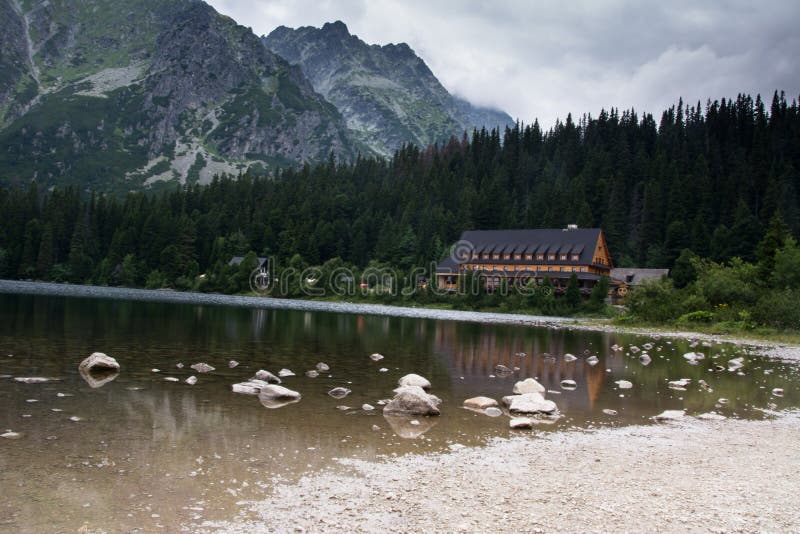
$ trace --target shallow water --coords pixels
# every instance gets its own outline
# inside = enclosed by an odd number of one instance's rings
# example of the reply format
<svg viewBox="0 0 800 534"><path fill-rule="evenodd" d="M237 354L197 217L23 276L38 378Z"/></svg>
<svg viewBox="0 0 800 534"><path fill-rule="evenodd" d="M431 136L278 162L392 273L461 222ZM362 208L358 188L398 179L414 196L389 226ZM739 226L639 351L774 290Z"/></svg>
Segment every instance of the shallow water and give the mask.
<svg viewBox="0 0 800 534"><path fill-rule="evenodd" d="M481 394L499 399L509 394L517 379L534 376L551 391L546 396L557 404L564 417L531 433L569 428L646 423L665 409L684 409L693 415L714 411L729 417L762 418L765 410L799 406L797 367L746 353L741 347L719 344L691 347L689 342L574 330L366 315L96 299L0 294L0 432L19 432L18 439L0 438L0 530L74 531L83 525L117 532L136 529L173 531L205 520L226 519L238 512L237 502L257 498L278 484L319 469L338 469L336 458L388 459L397 454L446 450L459 445L480 445L493 437L511 436L506 416L492 418L460 408L464 399ZM390 397L398 378L413 371L430 379L433 392L443 399L442 416L396 427L382 415L378 401ZM278 409L264 408L255 397L231 393L231 386L263 368L275 373L285 366L299 375L284 379L284 385L303 394L301 402ZM93 351L103 351L120 361L122 373L101 387L93 389L78 373L77 364ZM741 373L708 370L737 356L745 357ZM652 342L649 365L643 365L629 347L640 347ZM347 386L353 393L339 401L326 394L333 386ZM22 384L12 378L35 376L55 378L44 384ZM321 361L331 369L314 379L303 375ZM706 358L693 366L682 357L688 351L704 352ZM494 377L497 364L519 369L509 378ZM691 377L685 392L669 388L667 381ZM217 370L203 375L188 367L206 361ZM577 389L570 391L559 386L563 379L575 380ZM634 388L621 391L614 381L631 380ZM368 357L376 351L386 356L377 363ZM191 374L199 379L195 386L182 382ZM600 362L592 367L585 358L595 354ZM771 394L776 386L785 389L783 398ZM360 409L365 402L378 408L372 412ZM564 361L566 352L578 356L575 362ZM698 386L705 379L712 392ZM229 369L230 359L240 364Z"/></svg>

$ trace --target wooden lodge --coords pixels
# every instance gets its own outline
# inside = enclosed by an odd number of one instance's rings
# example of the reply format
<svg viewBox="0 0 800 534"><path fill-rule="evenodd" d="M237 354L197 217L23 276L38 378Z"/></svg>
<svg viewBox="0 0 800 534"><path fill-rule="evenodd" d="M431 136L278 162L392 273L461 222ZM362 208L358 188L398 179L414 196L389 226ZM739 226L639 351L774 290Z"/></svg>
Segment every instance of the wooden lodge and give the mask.
<svg viewBox="0 0 800 534"><path fill-rule="evenodd" d="M465 231L454 247L450 256L439 264L436 270L437 285L440 290L457 291L458 281L468 270L480 274L485 280L487 290L492 291L505 279L509 284L524 285L533 279L539 282L547 276L551 279L557 293L562 293L573 273L577 275L582 293L589 293L602 276L609 277L612 267L611 257L602 230L598 228L579 229L576 225L570 225L565 229L544 229L472 231Z"/></svg>

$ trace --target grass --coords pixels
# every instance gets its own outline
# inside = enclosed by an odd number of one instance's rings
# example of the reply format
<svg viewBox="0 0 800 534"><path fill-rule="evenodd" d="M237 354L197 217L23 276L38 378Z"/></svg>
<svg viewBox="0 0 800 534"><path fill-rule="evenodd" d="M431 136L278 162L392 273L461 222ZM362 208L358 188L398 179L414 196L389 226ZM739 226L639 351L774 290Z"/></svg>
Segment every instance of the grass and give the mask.
<svg viewBox="0 0 800 534"><path fill-rule="evenodd" d="M698 334L718 336L723 335L750 341L759 341L800 345L800 332L780 330L766 327L744 327L731 323L692 324L667 324L635 321L620 318L620 320L606 321L605 323L621 330L631 330L646 329L650 331L665 332L665 333L678 332L689 334L694 333Z"/></svg>

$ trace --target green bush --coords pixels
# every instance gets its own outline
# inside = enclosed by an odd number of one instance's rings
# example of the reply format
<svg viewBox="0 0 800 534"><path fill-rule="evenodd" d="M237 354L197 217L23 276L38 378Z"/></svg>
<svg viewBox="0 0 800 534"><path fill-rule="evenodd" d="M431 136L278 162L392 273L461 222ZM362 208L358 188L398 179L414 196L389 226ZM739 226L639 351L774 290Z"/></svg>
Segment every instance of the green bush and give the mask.
<svg viewBox="0 0 800 534"><path fill-rule="evenodd" d="M714 315L712 312L701 310L696 311L684 314L678 319L678 324L697 323L710 323L714 319Z"/></svg>

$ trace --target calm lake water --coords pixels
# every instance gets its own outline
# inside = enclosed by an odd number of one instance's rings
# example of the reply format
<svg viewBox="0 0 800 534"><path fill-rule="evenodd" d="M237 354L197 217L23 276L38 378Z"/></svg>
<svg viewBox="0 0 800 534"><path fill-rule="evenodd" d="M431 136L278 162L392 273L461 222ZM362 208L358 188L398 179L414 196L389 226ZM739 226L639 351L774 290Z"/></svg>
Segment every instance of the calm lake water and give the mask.
<svg viewBox="0 0 800 534"><path fill-rule="evenodd" d="M0 531L73 532L82 526L116 532L190 529L204 520L228 519L240 511L237 503L258 498L276 486L318 469L342 469L336 458L360 458L390 461L394 455L445 451L457 446L478 446L496 437L538 434L571 428L650 423L651 417L667 409L685 409L690 416L714 411L727 417L764 418L767 410L799 406L797 367L763 358L731 345L689 346L691 342L572 330L349 314L41 296L0 295L0 433L14 431L20 437L0 439ZM533 376L550 390L563 418L532 431L509 431L507 416L493 418L460 408L464 399L479 395L498 398L510 394L515 381ZM377 401L390 398L398 378L413 371L430 379L433 392L443 399L441 416L410 425L384 419ZM297 373L283 384L302 393L301 402L277 409L266 409L255 397L231 393L231 387L263 368L277 374L282 367ZM93 388L78 375L77 364L95 350L104 352L121 362L121 374L101 387ZM741 355L745 366L739 372L713 369ZM629 347L649 344L650 364L644 365ZM321 361L331 368L315 379L303 375ZM43 384L24 384L13 378L38 376L56 379ZM689 351L703 352L706 358L693 366L682 356ZM326 393L338 385L353 391L338 401ZM517 370L510 378L494 376L498 363ZM217 369L202 375L188 366L204 361ZM685 391L669 388L669 380L692 379ZM615 382L624 378L634 385L622 391ZM574 391L561 388L564 379L576 381ZM386 358L374 363L368 356L378 351ZM594 354L600 361L592 367L585 359ZM773 396L772 388L784 388L784 397ZM183 383L191 375L198 376L197 385ZM361 409L365 402L378 408L372 412ZM579 357L565 362L566 352ZM699 387L703 379L712 391Z"/></svg>

